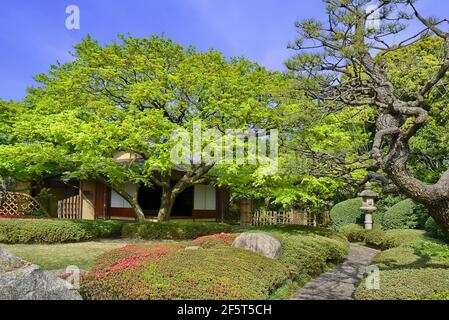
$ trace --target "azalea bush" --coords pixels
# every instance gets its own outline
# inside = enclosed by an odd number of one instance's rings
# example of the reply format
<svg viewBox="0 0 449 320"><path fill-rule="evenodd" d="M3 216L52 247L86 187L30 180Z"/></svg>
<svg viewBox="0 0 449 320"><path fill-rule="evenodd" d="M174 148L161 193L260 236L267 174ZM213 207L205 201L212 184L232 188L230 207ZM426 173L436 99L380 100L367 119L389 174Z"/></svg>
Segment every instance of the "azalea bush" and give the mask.
<svg viewBox="0 0 449 320"><path fill-rule="evenodd" d="M357 289L355 297L359 300L423 300L432 298L427 298L436 292L449 290L449 270L446 264L445 269L428 267L417 269L412 267L408 268L388 270L381 272L381 286L380 290L370 290L366 288L362 280L362 286Z"/></svg>
<svg viewBox="0 0 449 320"><path fill-rule="evenodd" d="M261 231L270 233L280 240L283 249L283 253L279 260L283 262L288 268L292 277L305 274L315 275L325 271L329 263L335 263L342 262L348 254L349 247L349 243L345 237L341 234L327 229L304 226L288 225L281 225L277 226L270 226L260 227L253 229L256 232Z"/></svg>
<svg viewBox="0 0 449 320"><path fill-rule="evenodd" d="M87 299L141 300L186 299L263 299L268 296L273 286L286 280L288 276L284 266L280 262L243 250L230 247L225 247L195 250L187 250L178 244L167 244L163 246L153 245L127 246L121 249L114 250L100 258L89 273L82 280L82 295Z"/></svg>
<svg viewBox="0 0 449 320"><path fill-rule="evenodd" d="M217 234L213 235L205 236L200 237L191 242L193 243L192 244L196 246L200 246L203 248L220 247L227 246L231 246L239 235L240 234L234 233L236 234L232 234L220 233L222 234Z"/></svg>
<svg viewBox="0 0 449 320"><path fill-rule="evenodd" d="M225 233L200 237L192 241L147 245L130 245L107 253L98 258L90 271L81 279L81 292L85 299L141 299L145 300L164 299L267 299L271 297L286 298L289 292L289 286L300 280L324 271L328 265L343 261L348 252L348 242L342 235L324 229L295 226L262 228L251 232L269 232L281 241L283 254L276 260L267 258L246 250L233 247L232 244L238 235Z"/></svg>

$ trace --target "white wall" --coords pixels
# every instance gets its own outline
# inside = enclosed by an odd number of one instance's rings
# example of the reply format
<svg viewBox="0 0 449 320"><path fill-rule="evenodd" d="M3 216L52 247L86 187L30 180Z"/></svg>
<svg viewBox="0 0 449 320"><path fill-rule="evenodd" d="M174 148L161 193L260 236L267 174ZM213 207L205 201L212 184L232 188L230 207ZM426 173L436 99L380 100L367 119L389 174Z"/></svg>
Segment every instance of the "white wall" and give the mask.
<svg viewBox="0 0 449 320"><path fill-rule="evenodd" d="M132 208L130 204L118 194L114 191L112 189L111 196L111 207L114 208ZM127 183L124 187L125 191L127 192L131 195L135 195L137 191L136 185L131 183Z"/></svg>
<svg viewBox="0 0 449 320"><path fill-rule="evenodd" d="M195 185L194 190L194 210L216 210L216 190L213 186L207 185Z"/></svg>

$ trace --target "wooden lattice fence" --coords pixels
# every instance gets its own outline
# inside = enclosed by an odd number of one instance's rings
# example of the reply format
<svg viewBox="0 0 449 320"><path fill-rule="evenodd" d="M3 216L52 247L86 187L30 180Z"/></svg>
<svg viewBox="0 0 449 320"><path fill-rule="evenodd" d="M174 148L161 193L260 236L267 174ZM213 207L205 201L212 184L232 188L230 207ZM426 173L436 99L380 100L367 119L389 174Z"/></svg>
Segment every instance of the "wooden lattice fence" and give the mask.
<svg viewBox="0 0 449 320"><path fill-rule="evenodd" d="M12 192L6 192L4 195L4 199L0 207L0 215L7 216L23 216L32 214L35 211L43 211L40 205L34 198L29 195L24 193Z"/></svg>
<svg viewBox="0 0 449 320"><path fill-rule="evenodd" d="M316 226L316 220L314 216L306 212L290 210L282 211L274 211L261 210L253 212L251 219L251 225L256 226L273 225L286 224L305 225L309 225Z"/></svg>

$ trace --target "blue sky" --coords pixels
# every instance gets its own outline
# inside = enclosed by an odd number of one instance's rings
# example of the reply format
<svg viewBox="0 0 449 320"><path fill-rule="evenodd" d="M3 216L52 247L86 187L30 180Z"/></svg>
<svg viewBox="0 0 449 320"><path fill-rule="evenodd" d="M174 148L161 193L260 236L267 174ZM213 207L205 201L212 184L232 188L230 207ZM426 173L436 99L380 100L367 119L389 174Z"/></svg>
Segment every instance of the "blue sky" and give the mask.
<svg viewBox="0 0 449 320"><path fill-rule="evenodd" d="M57 61L65 62L71 59L69 52L74 44L78 43L88 33L103 43L110 41L119 33L129 32L135 36L148 36L154 33L167 36L185 45L193 45L202 50L213 48L221 51L227 56L244 56L272 69L283 70L283 62L293 53L285 47L295 36L294 21L298 19L321 16L324 6L320 0L166 0L162 1L148 0L68 0L1 0L0 5L0 98L19 100L26 94L26 88L33 85L33 76L42 72L46 72L51 64ZM449 16L449 1L433 0L421 0L419 6L426 15ZM65 10L68 5L77 5L81 12L81 30L66 30L65 23L67 16Z"/></svg>

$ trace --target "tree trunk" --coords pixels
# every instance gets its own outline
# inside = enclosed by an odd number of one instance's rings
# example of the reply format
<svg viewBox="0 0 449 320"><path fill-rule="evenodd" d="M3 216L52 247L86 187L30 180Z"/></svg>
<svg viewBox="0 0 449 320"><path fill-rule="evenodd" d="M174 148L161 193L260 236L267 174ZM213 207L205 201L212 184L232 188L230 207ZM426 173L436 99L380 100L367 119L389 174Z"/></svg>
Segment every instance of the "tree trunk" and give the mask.
<svg viewBox="0 0 449 320"><path fill-rule="evenodd" d="M182 178L172 187L171 182L171 173L166 173L162 175L160 180L155 180L156 184L162 188L162 193L161 204L158 215L158 221L166 221L170 219L171 213L175 202L178 195L180 194L188 188L196 184L204 183L208 182L210 178L205 176L209 170L214 166L212 165L204 165L191 172L186 172Z"/></svg>
<svg viewBox="0 0 449 320"><path fill-rule="evenodd" d="M143 211L138 202L138 200L137 196L138 192L136 192L136 195L132 196L125 191L120 189L113 189L130 204L134 211L136 216L136 221L141 222L145 221L145 216Z"/></svg>
<svg viewBox="0 0 449 320"><path fill-rule="evenodd" d="M173 191L171 187L164 187L166 188L162 188L162 192L161 205L158 214L158 220L161 221L166 221L170 219L171 214L176 198L177 195L173 193Z"/></svg>
<svg viewBox="0 0 449 320"><path fill-rule="evenodd" d="M145 220L145 215L139 203L138 202L137 196L135 197L131 197L128 199L126 199L132 207L136 215L136 220L139 222L144 222Z"/></svg>
<svg viewBox="0 0 449 320"><path fill-rule="evenodd" d="M193 185L191 177L187 174L177 182L175 186L172 187L170 181L165 180L162 184L162 193L161 204L158 215L158 221L166 221L170 219L171 213L177 197L185 190ZM186 177L189 177L187 180Z"/></svg>
<svg viewBox="0 0 449 320"><path fill-rule="evenodd" d="M440 227L443 231L449 240L449 170L443 174L438 182L432 185L426 184L410 175L405 166L405 161L397 162L383 169L388 176L404 195L425 206L428 210L430 215Z"/></svg>
<svg viewBox="0 0 449 320"><path fill-rule="evenodd" d="M138 201L138 195L139 187L137 184L135 195L131 195L122 188L119 186L117 186L110 184L107 180L104 179L100 180L100 181L107 185L128 202L131 206L134 211L136 216L136 221L141 222L145 221L145 215Z"/></svg>

